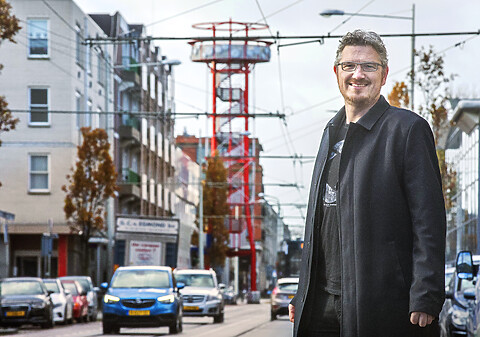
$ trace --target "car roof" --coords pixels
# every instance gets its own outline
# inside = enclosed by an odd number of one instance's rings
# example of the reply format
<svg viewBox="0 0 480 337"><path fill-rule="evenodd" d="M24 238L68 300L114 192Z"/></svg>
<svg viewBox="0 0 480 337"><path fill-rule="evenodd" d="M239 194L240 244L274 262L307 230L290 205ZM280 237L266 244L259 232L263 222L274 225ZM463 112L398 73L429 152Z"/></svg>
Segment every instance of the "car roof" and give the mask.
<svg viewBox="0 0 480 337"><path fill-rule="evenodd" d="M71 280L84 279L91 280L91 277L89 276L61 276L63 277L59 277L59 279L64 280Z"/></svg>
<svg viewBox="0 0 480 337"><path fill-rule="evenodd" d="M13 277L11 278L7 278L1 279L2 282L7 281L7 282L14 281L21 281L19 282L28 281L33 281L42 282L44 281L40 278L34 277Z"/></svg>
<svg viewBox="0 0 480 337"><path fill-rule="evenodd" d="M280 278L282 279L278 279L277 283L279 284L286 283L297 283L299 282L299 278Z"/></svg>
<svg viewBox="0 0 480 337"><path fill-rule="evenodd" d="M173 272L176 274L196 274L211 275L215 273L213 270L195 269L177 269Z"/></svg>
<svg viewBox="0 0 480 337"><path fill-rule="evenodd" d="M171 271L172 269L171 267L165 266L124 266L116 269L116 271L133 270L154 270L167 271Z"/></svg>

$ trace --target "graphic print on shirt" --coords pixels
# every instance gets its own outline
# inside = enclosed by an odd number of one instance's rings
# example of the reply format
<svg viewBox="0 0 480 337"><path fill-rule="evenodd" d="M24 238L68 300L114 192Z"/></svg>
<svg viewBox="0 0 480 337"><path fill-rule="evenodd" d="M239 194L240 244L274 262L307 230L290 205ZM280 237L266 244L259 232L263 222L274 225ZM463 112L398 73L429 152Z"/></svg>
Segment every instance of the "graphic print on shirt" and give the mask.
<svg viewBox="0 0 480 337"><path fill-rule="evenodd" d="M335 207L336 205L336 192L337 186L336 182L334 187L330 186L328 179L325 188L325 192L323 198L324 207ZM338 161L340 157L342 150L344 142L344 138L342 140L336 143L333 147L328 160L331 161Z"/></svg>

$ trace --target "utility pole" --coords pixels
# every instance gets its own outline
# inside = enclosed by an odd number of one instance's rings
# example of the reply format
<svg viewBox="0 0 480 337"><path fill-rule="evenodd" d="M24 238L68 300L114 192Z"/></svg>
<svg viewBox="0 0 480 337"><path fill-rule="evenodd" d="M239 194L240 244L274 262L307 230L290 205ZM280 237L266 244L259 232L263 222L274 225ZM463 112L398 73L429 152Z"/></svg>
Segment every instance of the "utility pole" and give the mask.
<svg viewBox="0 0 480 337"><path fill-rule="evenodd" d="M204 253L203 230L203 182L201 181L199 185L199 224L198 243L198 247L199 267L200 269L204 269ZM202 168L202 164L200 164L199 167L199 177L201 180L203 175Z"/></svg>

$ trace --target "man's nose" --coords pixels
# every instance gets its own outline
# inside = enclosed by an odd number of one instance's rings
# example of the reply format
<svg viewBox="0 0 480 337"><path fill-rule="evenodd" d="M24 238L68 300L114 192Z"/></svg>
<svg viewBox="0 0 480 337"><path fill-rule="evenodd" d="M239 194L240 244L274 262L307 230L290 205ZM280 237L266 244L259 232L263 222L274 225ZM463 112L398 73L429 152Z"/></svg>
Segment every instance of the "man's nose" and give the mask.
<svg viewBox="0 0 480 337"><path fill-rule="evenodd" d="M363 70L362 69L361 65L357 65L355 70L354 71L352 75L352 77L357 78L364 78L365 76L365 74Z"/></svg>

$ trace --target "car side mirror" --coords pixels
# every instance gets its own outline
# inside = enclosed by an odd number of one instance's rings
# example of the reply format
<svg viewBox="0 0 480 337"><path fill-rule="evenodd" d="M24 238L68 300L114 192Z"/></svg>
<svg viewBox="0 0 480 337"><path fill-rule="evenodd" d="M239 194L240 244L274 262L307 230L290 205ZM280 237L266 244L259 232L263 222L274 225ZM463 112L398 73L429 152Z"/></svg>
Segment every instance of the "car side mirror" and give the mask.
<svg viewBox="0 0 480 337"><path fill-rule="evenodd" d="M70 290L65 289L64 291L66 296L67 294L67 296L71 294Z"/></svg>
<svg viewBox="0 0 480 337"><path fill-rule="evenodd" d="M472 253L469 251L460 251L457 256L456 265L456 269L458 278L472 280L473 278L473 264Z"/></svg>
<svg viewBox="0 0 480 337"><path fill-rule="evenodd" d="M219 283L218 286L219 289L223 291L224 289L225 291L226 285L222 283L221 283Z"/></svg>
<svg viewBox="0 0 480 337"><path fill-rule="evenodd" d="M47 290L49 296L54 293L56 293L52 290Z"/></svg>
<svg viewBox="0 0 480 337"><path fill-rule="evenodd" d="M476 299L475 288L469 288L471 289L466 289L463 293L464 298L468 300L474 300Z"/></svg>
<svg viewBox="0 0 480 337"><path fill-rule="evenodd" d="M452 290L446 290L445 294L445 298L448 299L452 299L454 298L454 294Z"/></svg>
<svg viewBox="0 0 480 337"><path fill-rule="evenodd" d="M98 287L93 287L93 291L96 293L100 292L100 288Z"/></svg>
<svg viewBox="0 0 480 337"><path fill-rule="evenodd" d="M108 288L108 282L103 282L102 284L101 282L100 288L103 290L107 290Z"/></svg>
<svg viewBox="0 0 480 337"><path fill-rule="evenodd" d="M184 288L185 286L186 285L182 282L177 282L176 285L177 289L180 290Z"/></svg>

